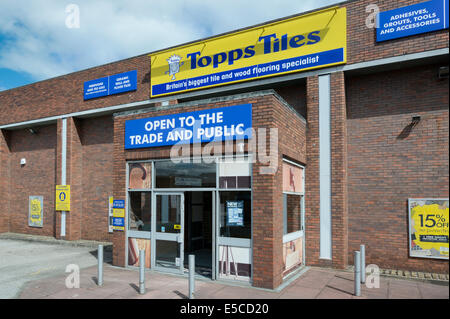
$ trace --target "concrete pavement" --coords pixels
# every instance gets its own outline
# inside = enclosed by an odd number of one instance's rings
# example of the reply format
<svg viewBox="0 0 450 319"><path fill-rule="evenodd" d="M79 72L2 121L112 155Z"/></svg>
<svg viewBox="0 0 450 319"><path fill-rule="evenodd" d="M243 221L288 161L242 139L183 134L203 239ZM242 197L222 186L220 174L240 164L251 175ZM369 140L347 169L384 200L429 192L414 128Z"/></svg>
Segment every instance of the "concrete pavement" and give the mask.
<svg viewBox="0 0 450 319"><path fill-rule="evenodd" d="M89 247L77 247L58 244L19 240L1 239L0 242L0 299L11 298L15 298L27 282L59 275L65 273L66 266L70 264L77 264L82 269L87 267L91 267L97 264L96 249ZM110 258L110 252L105 252L105 262ZM48 279L50 282L55 279Z"/></svg>
<svg viewBox="0 0 450 319"><path fill-rule="evenodd" d="M319 268L310 268L285 288L278 292L239 285L231 285L227 283L207 280L196 280L196 299L337 299L449 299L448 283L441 284L384 277L380 277L380 287L370 289L363 285L361 286L362 296L358 297L353 296L353 273ZM146 283L147 291L145 295L138 295L138 271L133 269L125 269L104 265L104 286L99 288L96 284L97 267L92 267L82 270L80 274L80 288L69 289L65 287L66 274L29 282L20 294L18 298L85 299L120 299L125 298L164 299L175 299L186 298L188 291L188 278L175 275L168 275L150 271L146 272Z"/></svg>

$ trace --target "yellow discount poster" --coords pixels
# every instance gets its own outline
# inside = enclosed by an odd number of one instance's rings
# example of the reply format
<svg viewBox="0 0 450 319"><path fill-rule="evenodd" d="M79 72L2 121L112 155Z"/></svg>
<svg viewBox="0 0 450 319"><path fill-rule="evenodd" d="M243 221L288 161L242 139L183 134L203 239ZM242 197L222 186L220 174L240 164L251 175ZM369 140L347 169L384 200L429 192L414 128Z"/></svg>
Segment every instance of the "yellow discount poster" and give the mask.
<svg viewBox="0 0 450 319"><path fill-rule="evenodd" d="M441 259L448 259L449 255L449 200L448 199L409 199L410 244L410 257L436 258Z"/></svg>

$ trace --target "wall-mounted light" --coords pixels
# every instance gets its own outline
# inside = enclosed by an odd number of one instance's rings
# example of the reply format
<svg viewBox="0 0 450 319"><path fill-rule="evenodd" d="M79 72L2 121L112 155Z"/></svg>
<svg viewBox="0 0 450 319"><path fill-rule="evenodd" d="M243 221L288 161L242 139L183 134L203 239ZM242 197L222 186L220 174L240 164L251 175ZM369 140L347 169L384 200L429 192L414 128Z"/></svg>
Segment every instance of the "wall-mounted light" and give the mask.
<svg viewBox="0 0 450 319"><path fill-rule="evenodd" d="M39 132L35 129L33 128L28 128L28 131L32 134L34 135L38 133Z"/></svg>
<svg viewBox="0 0 450 319"><path fill-rule="evenodd" d="M440 79L444 79L449 78L449 66L441 66L443 67L439 67L438 74L438 78Z"/></svg>
<svg viewBox="0 0 450 319"><path fill-rule="evenodd" d="M21 158L20 163L21 166L24 166L26 163L26 159L25 158Z"/></svg>
<svg viewBox="0 0 450 319"><path fill-rule="evenodd" d="M401 139L399 140L405 139L409 136L415 126L421 121L421 117L419 116L413 116L411 121L412 122L408 124L397 137L397 139Z"/></svg>

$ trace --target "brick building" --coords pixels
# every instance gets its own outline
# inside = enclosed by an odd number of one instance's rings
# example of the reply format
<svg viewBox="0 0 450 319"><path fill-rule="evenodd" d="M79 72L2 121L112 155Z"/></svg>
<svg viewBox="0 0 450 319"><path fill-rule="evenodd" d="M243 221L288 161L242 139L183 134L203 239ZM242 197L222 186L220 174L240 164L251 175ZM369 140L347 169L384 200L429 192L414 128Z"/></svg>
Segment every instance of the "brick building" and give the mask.
<svg viewBox="0 0 450 319"><path fill-rule="evenodd" d="M162 271L183 273L188 254L195 254L199 273L212 279L245 281L257 287L276 288L305 265L344 268L352 264L353 251L366 244L367 262L385 268L448 273L449 120L448 55L448 1L384 0L346 2L172 48L119 61L1 92L0 99L0 232L7 232L51 236L68 240L95 240L113 242L113 264L131 268L139 264L137 250L146 249L146 266ZM409 199L446 199L447 215L440 255L412 256ZM186 140L182 143L158 143L158 132L166 138L171 124L189 118L216 118L215 125L203 127L236 128L229 140L218 139L217 129L212 139ZM385 25L371 26L369 5L377 4L382 16L397 21L392 31L382 34ZM55 190L57 185L70 185L70 211L57 211ZM225 74L234 72L239 66L250 75L254 67L274 68L259 76L226 80ZM413 33L401 33L399 18L409 20ZM40 203L36 224L32 222L31 203L35 199ZM280 72L275 66L300 61L293 69ZM246 124L251 130L241 134L236 127ZM224 81L211 84L206 82L217 75ZM443 20L443 27L421 30L434 24L438 25ZM416 18L431 23L413 25ZM297 32L296 25L307 29ZM128 82L130 86L116 86Z"/></svg>

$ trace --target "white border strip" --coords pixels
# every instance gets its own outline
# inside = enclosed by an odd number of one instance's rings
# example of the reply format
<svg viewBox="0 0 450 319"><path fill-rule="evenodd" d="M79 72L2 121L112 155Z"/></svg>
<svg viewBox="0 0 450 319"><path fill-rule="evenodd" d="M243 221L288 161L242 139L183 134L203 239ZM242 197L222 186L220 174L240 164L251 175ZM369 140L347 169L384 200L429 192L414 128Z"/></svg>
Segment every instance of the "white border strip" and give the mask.
<svg viewBox="0 0 450 319"><path fill-rule="evenodd" d="M319 76L319 166L320 218L320 259L332 259L332 238L331 215L331 98L330 75Z"/></svg>

